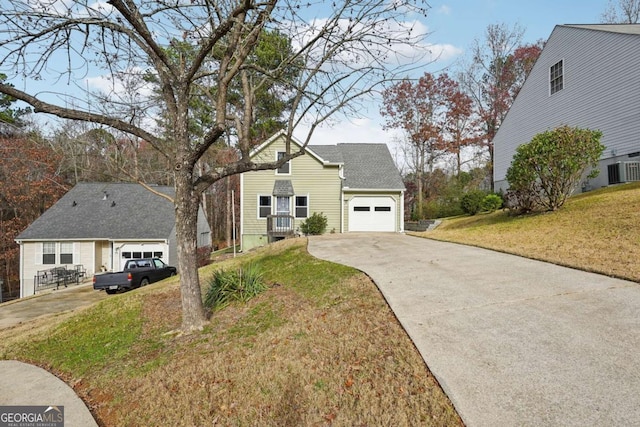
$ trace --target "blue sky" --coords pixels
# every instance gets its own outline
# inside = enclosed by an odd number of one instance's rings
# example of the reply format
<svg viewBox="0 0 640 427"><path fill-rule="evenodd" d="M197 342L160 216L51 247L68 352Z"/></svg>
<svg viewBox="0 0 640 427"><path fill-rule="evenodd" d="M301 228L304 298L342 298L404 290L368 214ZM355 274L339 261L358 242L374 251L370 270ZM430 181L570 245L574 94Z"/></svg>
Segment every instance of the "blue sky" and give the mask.
<svg viewBox="0 0 640 427"><path fill-rule="evenodd" d="M427 0L432 7L428 17L422 21L429 31L428 42L438 46L444 46L451 56L427 67L425 71L436 72L448 67L453 67L464 58L475 39L482 40L487 26L491 24L505 23L510 27L517 23L525 30L522 42L531 43L541 39L546 41L556 24L587 24L600 22L602 14L607 6L607 0ZM319 144L341 142L370 142L387 143L392 152L398 151L396 141L398 132L382 131L382 121L379 115L379 105L372 103L362 117L349 122L344 121L331 128L321 128L315 132L314 143Z"/></svg>
<svg viewBox="0 0 640 427"><path fill-rule="evenodd" d="M599 22L608 0L427 0L432 9L426 18L421 19L421 23L430 33L426 41L434 46L433 51L445 50L440 60L426 67L424 71L435 72L448 68L455 75L455 66L468 57L467 53L475 38L482 40L487 26L491 24L504 23L511 27L517 23L525 30L523 42L532 42L548 38L555 25L560 24L582 24ZM325 127L317 129L312 144L333 144L337 142L374 142L387 143L394 151L394 140L398 133L382 131L382 121L379 115L380 102L371 102L366 109L360 110L362 116L356 119L341 121L330 128ZM100 84L101 76L91 76L83 85L94 87ZM64 88L64 82L55 82L55 90L63 92L71 88ZM36 82L46 90L51 82ZM301 139L305 138L304 129L295 134ZM19 89L26 84L13 81Z"/></svg>
<svg viewBox="0 0 640 427"><path fill-rule="evenodd" d="M481 37L484 31L489 24L505 22L510 25L518 23L525 28L525 41L533 42L539 39L547 39L556 24L583 24L600 22L600 16L607 6L607 0L454 0L439 1L433 0L428 2L432 7L431 14L427 18L425 22L432 32L430 39L435 43L449 43L461 48L467 48L475 38Z"/></svg>

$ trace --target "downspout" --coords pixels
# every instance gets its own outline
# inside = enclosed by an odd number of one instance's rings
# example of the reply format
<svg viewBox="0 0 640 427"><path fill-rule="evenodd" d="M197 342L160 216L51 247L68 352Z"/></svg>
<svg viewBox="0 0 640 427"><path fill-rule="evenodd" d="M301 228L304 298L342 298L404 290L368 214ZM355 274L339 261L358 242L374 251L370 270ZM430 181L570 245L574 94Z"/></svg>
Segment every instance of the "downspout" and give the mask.
<svg viewBox="0 0 640 427"><path fill-rule="evenodd" d="M343 234L344 232L344 176L343 165L342 163L339 167L339 175L341 187L340 192L340 233Z"/></svg>
<svg viewBox="0 0 640 427"><path fill-rule="evenodd" d="M240 231L240 252L243 252L244 222L244 173L240 175ZM235 228L235 223L234 226Z"/></svg>
<svg viewBox="0 0 640 427"><path fill-rule="evenodd" d="M404 194L405 190L401 190L400 195L400 219L399 217L400 225L400 233L404 233Z"/></svg>
<svg viewBox="0 0 640 427"><path fill-rule="evenodd" d="M341 205L340 212L340 233L343 234L344 232L344 193L343 188L341 188L340 193L340 207Z"/></svg>
<svg viewBox="0 0 640 427"><path fill-rule="evenodd" d="M20 250L19 266L20 272L19 276L20 278L20 298L24 298L25 297L24 292L24 279L25 281L24 274L24 244L21 242L16 242L19 244ZM35 282L33 286L34 288L34 294L35 292Z"/></svg>

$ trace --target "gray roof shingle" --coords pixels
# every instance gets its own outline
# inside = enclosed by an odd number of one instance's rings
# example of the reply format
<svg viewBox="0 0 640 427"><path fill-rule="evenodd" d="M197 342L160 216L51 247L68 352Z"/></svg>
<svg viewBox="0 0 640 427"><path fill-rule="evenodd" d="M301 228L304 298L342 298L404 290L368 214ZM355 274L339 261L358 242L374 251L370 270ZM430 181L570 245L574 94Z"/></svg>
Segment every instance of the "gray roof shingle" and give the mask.
<svg viewBox="0 0 640 427"><path fill-rule="evenodd" d="M290 180L276 180L274 184L273 195L276 196L282 196L284 197L289 196L293 196L295 193L292 184Z"/></svg>
<svg viewBox="0 0 640 427"><path fill-rule="evenodd" d="M561 26L576 28L587 29L592 30L635 35L640 35L640 24L567 24Z"/></svg>
<svg viewBox="0 0 640 427"><path fill-rule="evenodd" d="M137 184L125 183L79 183L66 194L16 238L16 240L40 240L49 239L54 240L77 239L132 239L136 240L155 239L168 239L174 227L175 219L174 204L165 198L157 195ZM172 187L156 186L154 190L172 197L175 193Z"/></svg>
<svg viewBox="0 0 640 427"><path fill-rule="evenodd" d="M368 143L342 143L335 145L310 145L309 149L326 161L333 163L344 163L344 188L371 190L401 190L405 189L403 181L386 144Z"/></svg>
<svg viewBox="0 0 640 427"><path fill-rule="evenodd" d="M343 163L343 159L341 153L336 145L309 145L308 147L311 151L319 156L324 160L331 163Z"/></svg>

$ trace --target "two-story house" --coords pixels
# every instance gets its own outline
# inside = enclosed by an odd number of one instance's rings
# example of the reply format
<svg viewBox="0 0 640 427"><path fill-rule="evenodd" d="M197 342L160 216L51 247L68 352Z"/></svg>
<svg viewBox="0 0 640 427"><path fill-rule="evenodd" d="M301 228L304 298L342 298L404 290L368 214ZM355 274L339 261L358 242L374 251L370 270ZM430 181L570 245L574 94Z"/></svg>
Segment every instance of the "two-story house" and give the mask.
<svg viewBox="0 0 640 427"><path fill-rule="evenodd" d="M594 25L559 25L555 27L538 59L493 140L495 157L494 168L494 181L496 190L509 187L505 177L517 147L530 141L537 134L564 125L603 131L602 143L607 147L599 162L600 173L598 177L582 184L582 189L586 190L623 182L640 180L640 83L638 75L640 67L640 24L598 24Z"/></svg>
<svg viewBox="0 0 640 427"><path fill-rule="evenodd" d="M380 232L403 232L404 204L404 184L386 144L346 143L334 145L310 145L305 148L306 154L289 161L277 170L250 172L241 175L241 243L243 251L289 235L299 234L300 223L317 211L327 217L327 232L335 233L373 231ZM251 156L255 162L270 162L279 159L286 151L284 132L279 132L253 150ZM303 145L293 137L291 142L293 151L298 149Z"/></svg>

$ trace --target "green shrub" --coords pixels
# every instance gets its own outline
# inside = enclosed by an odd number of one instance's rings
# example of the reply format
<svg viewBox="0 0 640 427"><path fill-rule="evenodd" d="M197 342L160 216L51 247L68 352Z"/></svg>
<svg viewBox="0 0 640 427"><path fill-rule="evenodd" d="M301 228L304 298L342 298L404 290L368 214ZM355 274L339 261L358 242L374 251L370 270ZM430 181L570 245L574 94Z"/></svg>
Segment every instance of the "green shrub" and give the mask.
<svg viewBox="0 0 640 427"><path fill-rule="evenodd" d="M486 194L483 190L473 190L464 194L461 199L460 204L462 209L466 214L470 215L474 215L481 211L484 198L485 198Z"/></svg>
<svg viewBox="0 0 640 427"><path fill-rule="evenodd" d="M321 213L314 212L312 215L301 223L300 228L303 234L308 235L318 235L323 234L326 230L328 221L326 216Z"/></svg>
<svg viewBox="0 0 640 427"><path fill-rule="evenodd" d="M582 180L587 167L595 168L600 157L605 148L600 142L602 135L600 131L563 126L535 135L529 143L520 145L517 149L512 162L505 176L509 183L508 206L524 212L542 208L551 211L559 209ZM594 169L585 177L590 178L597 176L599 170Z"/></svg>
<svg viewBox="0 0 640 427"><path fill-rule="evenodd" d="M215 271L208 283L208 288L205 295L204 302L205 307L214 310L222 308L234 301L238 301L245 302L267 289L267 285L264 283L262 271L257 265L252 264L247 267L229 271L219 270Z"/></svg>
<svg viewBox="0 0 640 427"><path fill-rule="evenodd" d="M501 208L503 204L503 200L501 196L497 194L488 194L483 198L481 207L483 211L493 212Z"/></svg>

